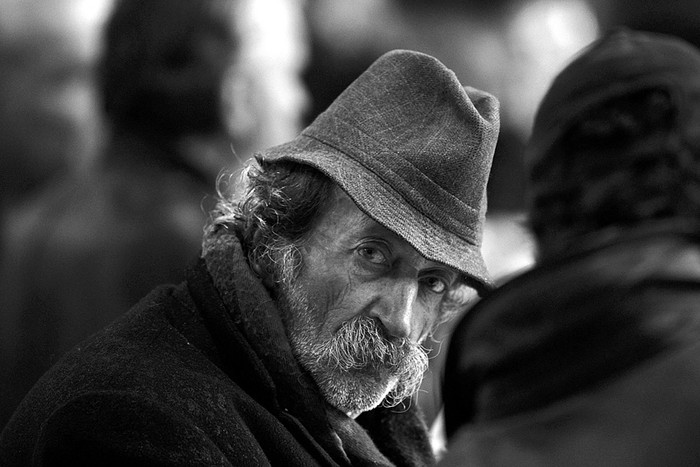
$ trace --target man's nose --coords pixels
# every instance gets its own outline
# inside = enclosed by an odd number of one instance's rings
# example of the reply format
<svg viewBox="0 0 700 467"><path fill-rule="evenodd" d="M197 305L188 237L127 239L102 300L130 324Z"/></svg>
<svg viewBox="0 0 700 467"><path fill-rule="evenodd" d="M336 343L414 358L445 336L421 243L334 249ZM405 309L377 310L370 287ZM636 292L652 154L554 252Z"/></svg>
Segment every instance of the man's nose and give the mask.
<svg viewBox="0 0 700 467"><path fill-rule="evenodd" d="M371 316L380 320L390 335L394 337L403 338L407 338L414 342L418 340L421 332L417 314L419 305L418 300L419 284L415 281L401 281L384 291L379 303L371 311Z"/></svg>

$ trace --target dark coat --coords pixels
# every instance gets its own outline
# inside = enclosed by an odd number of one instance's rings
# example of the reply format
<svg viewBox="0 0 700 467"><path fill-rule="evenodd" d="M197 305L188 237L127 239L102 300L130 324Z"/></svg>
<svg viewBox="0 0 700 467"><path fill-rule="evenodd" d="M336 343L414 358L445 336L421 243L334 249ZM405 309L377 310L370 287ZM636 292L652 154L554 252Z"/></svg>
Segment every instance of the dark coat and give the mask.
<svg viewBox="0 0 700 467"><path fill-rule="evenodd" d="M187 281L177 286L166 286L156 289L126 315L70 352L40 380L26 397L0 437L0 465L252 465L369 465L384 455L398 465L423 465L433 463L426 431L415 407L405 410L376 409L360 417L366 431L348 417L341 423L358 429L352 450L330 426L325 404L311 379L296 365L274 304L245 264L237 264L236 290L230 292L239 308L227 310L202 259L188 272Z"/></svg>
<svg viewBox="0 0 700 467"><path fill-rule="evenodd" d="M445 418L449 436L448 453L440 465L517 466L658 466L700 465L700 235L697 227L662 226L643 228L615 237L602 236L563 257L546 262L507 283L476 305L457 327L449 347L445 372Z"/></svg>

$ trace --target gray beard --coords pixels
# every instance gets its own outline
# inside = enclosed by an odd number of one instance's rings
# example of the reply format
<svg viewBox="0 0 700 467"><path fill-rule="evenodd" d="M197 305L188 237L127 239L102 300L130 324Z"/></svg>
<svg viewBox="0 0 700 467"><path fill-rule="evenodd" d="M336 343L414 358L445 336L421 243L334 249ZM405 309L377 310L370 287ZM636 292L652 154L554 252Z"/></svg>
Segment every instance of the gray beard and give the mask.
<svg viewBox="0 0 700 467"><path fill-rule="evenodd" d="M310 302L305 290L295 284L287 270L277 290L278 303L294 355L302 367L310 373L328 403L353 417L378 406L393 407L415 394L428 367L427 352L419 345L410 343L408 339L393 338L387 335L379 321L365 316L358 316L344 323L331 338L320 340L317 334L317 322L322 312Z"/></svg>

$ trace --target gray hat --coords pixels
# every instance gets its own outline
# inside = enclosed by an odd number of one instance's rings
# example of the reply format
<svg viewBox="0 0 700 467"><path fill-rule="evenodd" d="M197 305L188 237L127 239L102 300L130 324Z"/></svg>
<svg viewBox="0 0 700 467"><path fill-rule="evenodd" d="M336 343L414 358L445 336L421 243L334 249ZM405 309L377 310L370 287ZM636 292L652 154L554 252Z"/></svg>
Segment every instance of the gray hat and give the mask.
<svg viewBox="0 0 700 467"><path fill-rule="evenodd" d="M583 113L609 100L651 88L657 88L667 90L679 115L678 122L689 122L688 113L697 108L700 97L700 51L689 43L674 36L657 33L630 30L622 28L606 35L589 45L566 67L556 77L543 99L537 112L531 137L525 151L526 164L531 171L547 160L549 151ZM695 133L697 139L698 126L692 123L676 130Z"/></svg>
<svg viewBox="0 0 700 467"><path fill-rule="evenodd" d="M454 73L433 57L413 51L396 50L383 55L361 75L293 141L262 151L257 157L265 161L289 160L314 166L335 181L366 214L404 239L426 258L452 266L485 288L491 284L481 251L482 231L486 207L486 188L499 128L498 100L490 94L470 87L462 87Z"/></svg>

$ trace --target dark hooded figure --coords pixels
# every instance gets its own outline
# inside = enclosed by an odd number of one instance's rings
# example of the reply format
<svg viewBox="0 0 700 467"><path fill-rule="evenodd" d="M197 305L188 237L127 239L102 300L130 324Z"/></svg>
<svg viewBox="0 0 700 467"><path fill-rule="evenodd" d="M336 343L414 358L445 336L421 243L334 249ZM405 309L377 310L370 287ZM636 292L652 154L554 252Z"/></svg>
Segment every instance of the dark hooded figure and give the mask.
<svg viewBox="0 0 700 467"><path fill-rule="evenodd" d="M508 282L477 304L457 327L450 346L445 373L445 415L450 448L443 465L522 466L683 466L700 464L700 190L700 50L675 37L620 29L591 44L558 75L541 103L526 153L531 189L530 221L539 250L538 267Z"/></svg>

